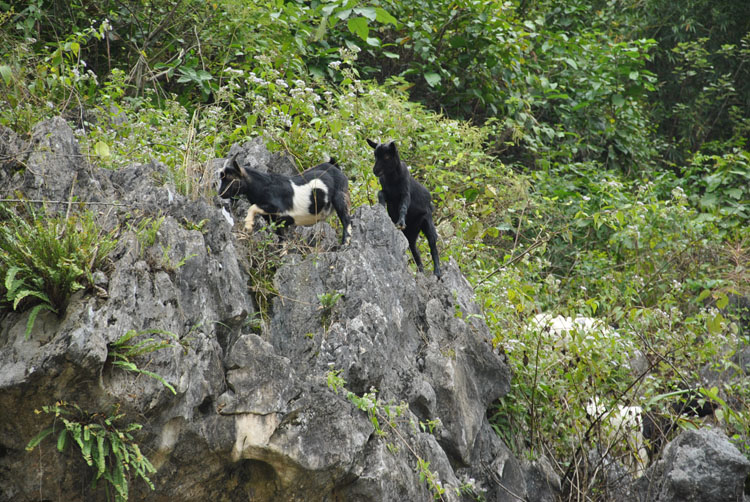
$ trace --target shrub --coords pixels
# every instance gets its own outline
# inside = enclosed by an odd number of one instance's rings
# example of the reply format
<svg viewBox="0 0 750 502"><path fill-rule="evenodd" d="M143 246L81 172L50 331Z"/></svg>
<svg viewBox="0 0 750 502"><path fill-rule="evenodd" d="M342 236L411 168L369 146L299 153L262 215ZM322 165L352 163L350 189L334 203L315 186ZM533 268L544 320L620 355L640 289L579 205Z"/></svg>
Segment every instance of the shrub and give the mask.
<svg viewBox="0 0 750 502"><path fill-rule="evenodd" d="M92 481L92 489L96 487L97 481L102 478L109 482L114 489L114 501L125 502L128 498L128 485L131 475L139 477L153 490L154 486L148 475L157 471L147 458L142 454L138 445L134 440L133 433L141 429L142 425L135 423L122 424L124 414L119 414L116 407L109 413L88 413L75 404L62 401L50 406L43 406L39 413L55 414L55 423L42 431L29 441L26 450L31 451L48 436L57 432L57 450L62 453L72 441L77 445L83 458L88 465L96 470L96 475ZM61 428L57 423L58 419L62 424Z"/></svg>
<svg viewBox="0 0 750 502"><path fill-rule="evenodd" d="M37 313L45 308L60 315L64 313L72 294L93 285L93 272L102 265L104 260L117 243L114 231L106 233L97 225L94 214L88 211L68 216L48 214L43 210L35 210L29 205L25 206L27 217L22 217L6 203L0 203L0 275L3 285L1 298L14 309L20 311L33 309L27 324L26 337L30 335Z"/></svg>

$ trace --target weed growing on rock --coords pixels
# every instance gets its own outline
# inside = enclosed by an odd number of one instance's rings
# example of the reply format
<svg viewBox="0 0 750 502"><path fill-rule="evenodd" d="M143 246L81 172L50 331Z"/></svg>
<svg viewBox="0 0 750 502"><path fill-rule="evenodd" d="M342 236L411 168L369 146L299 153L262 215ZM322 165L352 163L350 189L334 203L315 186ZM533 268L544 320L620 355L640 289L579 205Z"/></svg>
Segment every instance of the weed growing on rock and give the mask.
<svg viewBox="0 0 750 502"><path fill-rule="evenodd" d="M64 313L72 294L93 284L93 272L103 264L104 260L117 244L116 233L103 231L96 223L95 215L89 211L64 216L51 214L26 206L27 217L22 217L6 204L0 204L0 277L3 291L1 296L15 311L31 310L26 330L26 338L30 335L37 314L44 309L50 310L60 315Z"/></svg>
<svg viewBox="0 0 750 502"><path fill-rule="evenodd" d="M344 295L340 292L329 293L324 293L317 295L320 303L319 310L321 310L321 320L323 328L326 332L329 326L331 321L330 317L333 309L338 302Z"/></svg>
<svg viewBox="0 0 750 502"><path fill-rule="evenodd" d="M114 499L118 502L128 501L128 485L131 474L141 478L153 491L154 487L148 475L157 471L148 459L142 454L138 445L134 440L133 433L141 429L142 425L135 423L123 423L124 414L118 413L117 406L109 413L90 413L83 410L76 404L61 401L49 406L43 406L41 411L36 409L37 414L43 413L54 414L55 420L51 427L46 428L29 441L26 450L31 451L50 434L57 433L57 450L62 453L72 441L77 445L85 462L97 472L92 482L92 490L96 487L98 480L102 478L109 482L114 490ZM57 421L62 422L61 428Z"/></svg>
<svg viewBox="0 0 750 502"><path fill-rule="evenodd" d="M331 368L327 374L327 386L338 395L339 390L344 391L346 399L360 410L366 412L377 436L386 437L390 432L406 448L416 460L416 468L420 481L425 483L433 495L434 499L443 501L446 489L441 481L437 472L430 470L430 462L418 454L415 448L399 428L399 423L407 422L397 420L405 415L409 405L403 401L397 405L390 403L385 403L377 398L377 392L374 388L360 396L346 389L346 380L340 375L341 371ZM439 423L439 420L433 420L426 423L419 423L422 430L428 429L431 434ZM408 421L415 433L417 429L415 421ZM388 449L392 452L398 451L395 445L389 444ZM455 487L456 493L461 494L461 487Z"/></svg>
<svg viewBox="0 0 750 502"><path fill-rule="evenodd" d="M255 233L248 238L243 238L239 241L245 244L245 255L249 261L247 271L250 277L249 286L252 292L258 310L263 316L267 316L272 298L278 294L273 282L274 275L281 263L282 257L285 252L282 247L277 241L273 232ZM276 230L276 224L270 223L270 230Z"/></svg>
<svg viewBox="0 0 750 502"><path fill-rule="evenodd" d="M160 382L174 394L176 394L174 387L170 384L159 374L138 367L132 359L138 356L147 354L162 349L173 346L178 340L177 335L168 331L160 330L146 330L142 331L130 330L124 335L109 345L108 359L114 365L128 371L145 375L155 379ZM161 335L163 338L158 338L150 337L136 341L135 338L144 336L142 335Z"/></svg>
<svg viewBox="0 0 750 502"><path fill-rule="evenodd" d="M140 246L139 257L143 257L146 249L154 245L158 236L158 232L165 219L165 215L157 218L153 218L147 217L142 219L135 225L130 227L135 233Z"/></svg>
<svg viewBox="0 0 750 502"><path fill-rule="evenodd" d="M43 310L48 310L57 313L57 311L52 305L47 295L42 292L31 289L24 278L16 278L16 275L21 271L21 267L13 266L7 270L4 283L5 289L5 299L15 311L21 302L28 298L34 298L42 302L32 307L27 324L25 335L28 338L36 318L39 313Z"/></svg>

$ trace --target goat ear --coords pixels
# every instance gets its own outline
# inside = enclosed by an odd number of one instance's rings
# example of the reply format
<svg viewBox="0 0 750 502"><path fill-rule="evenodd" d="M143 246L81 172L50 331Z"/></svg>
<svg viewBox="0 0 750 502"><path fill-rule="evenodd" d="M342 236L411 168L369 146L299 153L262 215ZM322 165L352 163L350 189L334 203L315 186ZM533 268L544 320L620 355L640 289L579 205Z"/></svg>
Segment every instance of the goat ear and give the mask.
<svg viewBox="0 0 750 502"><path fill-rule="evenodd" d="M379 144L373 141L368 138L367 140L366 138L367 143L374 149L377 148L378 145Z"/></svg>
<svg viewBox="0 0 750 502"><path fill-rule="evenodd" d="M230 164L230 168L235 171L236 171L238 175L242 175L242 169L238 162L237 163L237 158L238 154L235 154L231 159Z"/></svg>
<svg viewBox="0 0 750 502"><path fill-rule="evenodd" d="M399 154L398 153L396 142L393 140L386 145L389 151L390 151L395 154Z"/></svg>

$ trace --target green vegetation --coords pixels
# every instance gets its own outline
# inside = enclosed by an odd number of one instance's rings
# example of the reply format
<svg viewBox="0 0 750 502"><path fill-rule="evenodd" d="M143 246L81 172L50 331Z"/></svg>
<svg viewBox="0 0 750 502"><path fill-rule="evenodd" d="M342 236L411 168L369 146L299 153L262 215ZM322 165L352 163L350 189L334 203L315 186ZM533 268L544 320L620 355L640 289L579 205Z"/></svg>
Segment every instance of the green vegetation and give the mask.
<svg viewBox="0 0 750 502"><path fill-rule="evenodd" d="M53 425L43 430L28 442L26 450L31 451L49 435L57 433L57 450L63 453L71 442L75 443L79 448L83 458L88 465L96 470L96 475L92 481L92 487L95 488L98 480L103 478L114 488L113 498L118 502L128 501L128 485L131 475L139 477L153 490L154 486L148 475L155 472L155 468L141 452L138 445L134 440L132 433L141 429L142 425L135 423L122 424L123 414L118 413L116 408L110 413L90 413L83 410L75 403L59 402L50 406L43 406L40 413L54 414L55 418ZM62 426L56 422L62 422Z"/></svg>
<svg viewBox="0 0 750 502"><path fill-rule="evenodd" d="M30 205L23 206L25 216L21 216L11 206L0 202L0 276L2 280L0 301L8 303L15 311L31 310L26 331L28 338L39 311L47 309L60 315L64 313L72 294L93 284L93 272L102 265L105 258L117 243L113 232L106 233L97 225L94 214L89 211L65 216L50 214L43 210L36 210Z"/></svg>
<svg viewBox="0 0 750 502"><path fill-rule="evenodd" d="M425 483L432 494L435 500L445 500L443 496L446 489L440 479L438 473L429 469L430 462L426 460L415 450L415 445L407 438L408 430L401 430L408 425L414 434L419 430L413 420L407 421L403 418L408 408L408 404L403 402L397 405L389 402L385 403L377 398L377 389L372 389L361 396L345 389L346 381L340 376L341 370L330 369L327 374L327 386L338 395L340 389L352 404L360 410L367 413L369 419L377 436L396 440L398 444L406 448L416 461L415 469L421 482ZM398 449L395 444L389 442L388 446L390 450ZM456 491L459 495L463 487L456 487ZM430 434L435 424L429 424ZM420 424L424 430L425 425Z"/></svg>
<svg viewBox="0 0 750 502"><path fill-rule="evenodd" d="M385 0L165 2L4 1L0 22L0 124L24 135L37 121L62 112L72 122L89 161L112 169L153 159L168 165L167 181L195 199L211 193L209 160L225 155L231 145L261 135L272 150L290 153L303 168L332 155L350 177L352 205L373 204L378 185L365 139L397 139L405 162L434 195L442 257L455 259L475 289L496 345L506 351L515 376L510 393L490 409L494 428L518 454L551 456L564 472L587 437L586 398L595 393L608 404L638 401L665 411L668 397L682 388L700 386L700 372L732 370L731 356L746 335L727 306L731 295L750 295L750 160L750 3L737 1L583 0L416 0L410 3ZM70 290L58 297L38 282L39 274L17 261L4 263L3 299L15 308L60 308ZM717 389L702 389L704 398L734 405L716 416L741 450L748 455L750 384L738 376ZM554 349L558 341L530 326L529 319L539 312L596 318L617 328L618 336L572 334L565 351ZM278 256L270 238L250 241L252 278L259 306L268 305ZM647 377L629 370L633 358L643 356L651 371ZM579 499L595 493L586 479L571 491Z"/></svg>
<svg viewBox="0 0 750 502"><path fill-rule="evenodd" d="M113 365L128 371L145 375L155 379L161 383L174 394L176 394L174 387L170 384L160 375L154 372L139 368L132 359L138 356L144 355L171 346L178 341L177 336L173 333L161 330L147 330L141 331L131 330L110 344L108 352L108 359ZM138 338L145 335L161 335L160 338L149 337L147 338Z"/></svg>
<svg viewBox="0 0 750 502"><path fill-rule="evenodd" d="M147 249L155 244L156 242L159 230L164 221L165 217L161 216L162 217L154 218L148 217L142 218L136 225L129 224L131 230L135 232L138 241L140 245L139 257L143 258L146 250Z"/></svg>
<svg viewBox="0 0 750 502"><path fill-rule="evenodd" d="M322 293L318 295L318 297L320 304L318 308L321 312L321 321L324 332L326 333L331 324L331 316L333 309L338 302L344 295L344 294L338 291L334 293Z"/></svg>

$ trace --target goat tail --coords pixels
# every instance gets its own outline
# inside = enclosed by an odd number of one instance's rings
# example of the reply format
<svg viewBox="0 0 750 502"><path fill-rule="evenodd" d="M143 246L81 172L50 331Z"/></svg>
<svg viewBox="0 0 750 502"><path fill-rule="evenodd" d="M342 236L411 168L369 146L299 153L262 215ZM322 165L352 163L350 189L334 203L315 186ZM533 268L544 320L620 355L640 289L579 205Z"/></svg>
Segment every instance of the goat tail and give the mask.
<svg viewBox="0 0 750 502"><path fill-rule="evenodd" d="M328 163L329 163L337 167L340 167L336 158L334 157L329 157Z"/></svg>

